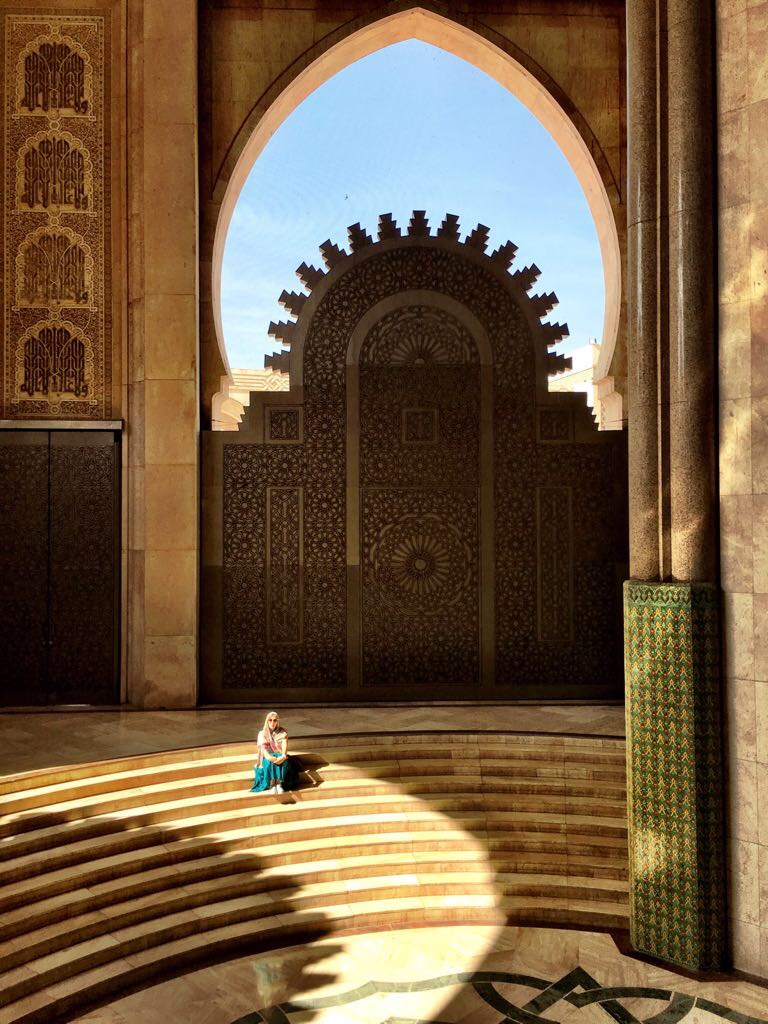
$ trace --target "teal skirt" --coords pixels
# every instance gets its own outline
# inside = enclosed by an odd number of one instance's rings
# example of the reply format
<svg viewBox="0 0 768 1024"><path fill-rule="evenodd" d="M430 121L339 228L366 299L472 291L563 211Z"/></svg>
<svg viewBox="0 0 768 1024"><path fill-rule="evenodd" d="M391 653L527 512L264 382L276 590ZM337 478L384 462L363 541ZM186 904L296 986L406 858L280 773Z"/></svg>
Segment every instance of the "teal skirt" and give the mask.
<svg viewBox="0 0 768 1024"><path fill-rule="evenodd" d="M249 792L264 792L279 784L286 791L298 788L299 767L296 758L289 755L282 764L276 764L263 757L261 765L254 768L254 783Z"/></svg>

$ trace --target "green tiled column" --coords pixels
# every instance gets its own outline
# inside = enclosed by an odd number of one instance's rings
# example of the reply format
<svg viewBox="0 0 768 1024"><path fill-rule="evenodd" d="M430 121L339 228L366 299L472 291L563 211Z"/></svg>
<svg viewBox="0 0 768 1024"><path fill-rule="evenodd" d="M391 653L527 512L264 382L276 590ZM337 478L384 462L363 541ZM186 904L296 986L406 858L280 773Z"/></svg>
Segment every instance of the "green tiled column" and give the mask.
<svg viewBox="0 0 768 1024"><path fill-rule="evenodd" d="M709 584L643 583L629 580L624 586L626 699L629 801L630 889L631 942L637 950L698 972L722 968L725 940L723 804L718 590Z"/></svg>

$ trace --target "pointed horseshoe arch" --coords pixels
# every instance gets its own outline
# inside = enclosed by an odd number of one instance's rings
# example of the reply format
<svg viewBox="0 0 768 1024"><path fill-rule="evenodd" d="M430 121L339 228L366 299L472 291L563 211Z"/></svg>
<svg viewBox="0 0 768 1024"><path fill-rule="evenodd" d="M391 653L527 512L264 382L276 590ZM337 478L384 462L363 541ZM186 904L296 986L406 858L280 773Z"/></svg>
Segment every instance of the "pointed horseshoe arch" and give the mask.
<svg viewBox="0 0 768 1024"><path fill-rule="evenodd" d="M224 368L229 369L223 334L221 311L221 275L226 236L239 195L250 172L270 138L289 115L319 86L355 61L394 43L415 39L437 46L479 68L514 94L552 135L579 181L594 220L603 263L605 290L601 365L608 366L616 344L621 306L621 252L613 206L621 203L619 185L591 128L567 95L535 61L504 37L470 20L461 23L453 13L449 18L441 5L411 6L397 3L385 18L357 19L320 41L281 75L257 102L243 123L215 176L213 197L220 207L212 251L212 297L215 332Z"/></svg>

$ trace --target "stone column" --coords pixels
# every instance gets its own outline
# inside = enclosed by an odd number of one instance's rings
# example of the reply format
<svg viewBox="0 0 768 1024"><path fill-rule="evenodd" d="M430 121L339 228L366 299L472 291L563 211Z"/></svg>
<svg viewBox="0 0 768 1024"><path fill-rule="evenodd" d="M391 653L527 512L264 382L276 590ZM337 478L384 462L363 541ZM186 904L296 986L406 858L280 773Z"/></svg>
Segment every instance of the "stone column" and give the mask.
<svg viewBox="0 0 768 1024"><path fill-rule="evenodd" d="M127 506L129 539L126 655L128 703L145 707L192 707L196 703L198 455L198 406L196 377L198 342L197 51L197 5L195 0L129 0L128 188L129 200L129 357Z"/></svg>
<svg viewBox="0 0 768 1024"><path fill-rule="evenodd" d="M629 0L627 8L628 201L628 398L629 413L630 574L633 579L656 580L660 577L659 548L658 380L657 259L658 217L657 158L656 0Z"/></svg>
<svg viewBox="0 0 768 1024"><path fill-rule="evenodd" d="M654 450L644 454L658 466L658 566L640 552L625 590L625 658L627 693L631 939L637 950L695 971L716 970L723 966L725 938L720 695L719 603L715 573L716 559L714 467L714 328L712 224L713 107L710 2L667 0L653 13L659 28L654 42L653 87L630 74L630 112L642 101L631 90L654 90L659 114L657 148L661 174L647 164L641 169L656 190L659 216L658 250L636 244L631 294L643 293L644 282L656 273L669 297L669 321L660 318L658 376L660 430L652 436L645 404L638 411L642 434L629 452L642 459L643 441ZM627 0L632 33L650 33L648 0ZM647 478L636 468L632 486L643 488L635 500L645 511L652 506ZM634 517L633 553L650 531L645 518ZM643 183L632 182L639 195L643 198ZM628 49L631 68L634 45L631 36ZM630 116L632 136L640 129ZM634 413L630 391L630 430ZM669 458L658 459L668 444ZM636 44L648 47L647 35Z"/></svg>
<svg viewBox="0 0 768 1024"><path fill-rule="evenodd" d="M709 1L667 0L669 89L668 112L670 315L670 484L672 529L671 570L673 579L688 582L715 582L717 571L716 542L715 365L715 328L713 235L714 223L714 106L712 30L712 13Z"/></svg>

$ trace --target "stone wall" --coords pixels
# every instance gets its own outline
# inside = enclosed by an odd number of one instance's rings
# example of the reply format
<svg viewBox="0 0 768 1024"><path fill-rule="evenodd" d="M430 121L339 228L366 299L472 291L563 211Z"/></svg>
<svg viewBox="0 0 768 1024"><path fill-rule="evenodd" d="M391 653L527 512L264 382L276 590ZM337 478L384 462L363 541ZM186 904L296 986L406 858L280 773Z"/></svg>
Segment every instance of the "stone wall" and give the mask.
<svg viewBox="0 0 768 1024"><path fill-rule="evenodd" d="M197 627L198 324L197 59L197 3L193 0L129 0L128 23L128 303L129 344L126 502L127 577L125 626L128 701L141 706L194 706L196 699Z"/></svg>
<svg viewBox="0 0 768 1024"><path fill-rule="evenodd" d="M730 909L734 966L757 975L768 976L768 176L764 170L768 147L768 3L743 0L717 0L719 183L720 424L720 491L722 587L724 591L725 679L728 749L731 867Z"/></svg>

